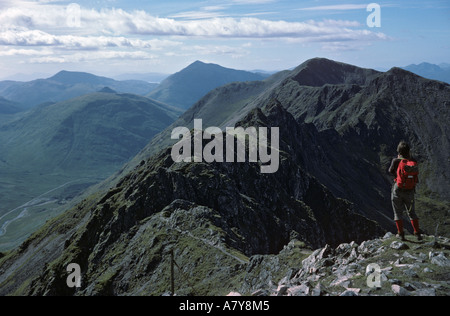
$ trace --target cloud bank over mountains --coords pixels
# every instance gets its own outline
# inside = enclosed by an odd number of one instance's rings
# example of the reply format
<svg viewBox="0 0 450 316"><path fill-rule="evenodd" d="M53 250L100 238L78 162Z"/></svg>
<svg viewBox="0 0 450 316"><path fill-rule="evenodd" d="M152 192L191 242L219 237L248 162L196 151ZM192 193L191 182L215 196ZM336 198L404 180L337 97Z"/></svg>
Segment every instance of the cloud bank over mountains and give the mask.
<svg viewBox="0 0 450 316"><path fill-rule="evenodd" d="M89 9L75 4L63 5L45 1L32 2L28 1L9 2L4 0L0 9L0 44L2 48L2 56L21 55L29 58L29 62L77 62L87 59L120 59L124 58L139 59L153 59L158 57L153 52L161 52L169 56L175 49L187 51L187 40L235 39L248 40L256 39L312 43L384 41L390 39L386 34L366 29L364 25L356 21L327 19L319 21L315 20L297 21L272 20L249 16L234 17L218 14L219 6L202 8L200 12L182 13L168 17L159 17L143 10L105 9ZM248 43L232 48L215 44L207 49L203 46L200 51L239 55L246 54L244 47L249 47ZM87 54L79 51L101 51L101 53ZM256 4L248 0L245 4Z"/></svg>

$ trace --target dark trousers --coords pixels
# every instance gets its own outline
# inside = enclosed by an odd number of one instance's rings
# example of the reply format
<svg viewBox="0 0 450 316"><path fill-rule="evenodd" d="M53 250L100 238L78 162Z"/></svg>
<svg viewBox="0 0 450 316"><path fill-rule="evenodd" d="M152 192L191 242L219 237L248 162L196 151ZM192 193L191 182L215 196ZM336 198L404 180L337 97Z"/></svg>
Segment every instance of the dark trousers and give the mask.
<svg viewBox="0 0 450 316"><path fill-rule="evenodd" d="M415 211L415 190L408 190L400 189L396 183L395 183L392 190L391 197L392 204L394 212L395 220L396 221L402 220L403 215L405 210L408 216L411 221L418 219L417 215Z"/></svg>

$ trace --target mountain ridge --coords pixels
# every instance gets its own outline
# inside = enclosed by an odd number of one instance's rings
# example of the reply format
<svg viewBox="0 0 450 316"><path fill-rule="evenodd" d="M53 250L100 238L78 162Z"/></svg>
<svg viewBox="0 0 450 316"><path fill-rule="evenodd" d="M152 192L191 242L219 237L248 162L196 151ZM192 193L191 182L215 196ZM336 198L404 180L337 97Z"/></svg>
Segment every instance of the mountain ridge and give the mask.
<svg viewBox="0 0 450 316"><path fill-rule="evenodd" d="M107 77L97 76L89 73L83 72L77 72L62 70L53 76L46 79L53 81L59 82L61 83L70 85L80 83L103 84L104 82L108 82L112 83L116 81Z"/></svg>
<svg viewBox="0 0 450 316"><path fill-rule="evenodd" d="M450 142L446 118L450 119L446 104L449 99L449 84L422 78L408 71L396 67L385 73L334 62L327 59L317 58L304 63L292 71L286 71L275 75L262 82L240 83L230 84L212 91L185 113L165 131L155 137L147 147L122 169L124 175L142 160L170 144L170 131L177 126L193 127L193 118L203 118L205 126L218 126L222 128L232 126L254 108L266 106L273 99L277 99L299 122L312 123L320 132L328 131L330 139L346 144L339 147L323 140L318 150L306 150L312 158L319 154L326 163L325 170L317 165L314 159L308 159L310 172L331 188L333 193L344 198L358 199L358 205L365 215L372 213L388 227L391 215L390 192L392 180L386 171L396 151L396 145L400 140L407 139L412 143L416 155L423 165L422 195L424 200L423 208L439 209L443 215L445 205L449 199L446 185L438 183L449 183L447 172L441 173L438 162L446 159L445 154ZM332 73L328 79L326 73L321 73L319 82L312 82L312 86L305 86L301 75L305 71L325 69L342 69L342 74ZM436 201L444 201L433 206L425 196L433 196L438 193ZM375 190L364 190L366 183L375 182ZM335 159L326 153L327 148L341 158ZM358 74L364 74L368 76L357 79ZM353 158L348 152L349 148L354 154ZM349 176L354 180L348 183Z"/></svg>
<svg viewBox="0 0 450 316"><path fill-rule="evenodd" d="M298 67L294 69L292 73L293 79L297 81L301 85L319 87L328 84L334 85L337 84L347 84L366 85L370 79L372 77L380 73L379 72L371 69L365 69L355 66L323 58L314 58L305 62Z"/></svg>

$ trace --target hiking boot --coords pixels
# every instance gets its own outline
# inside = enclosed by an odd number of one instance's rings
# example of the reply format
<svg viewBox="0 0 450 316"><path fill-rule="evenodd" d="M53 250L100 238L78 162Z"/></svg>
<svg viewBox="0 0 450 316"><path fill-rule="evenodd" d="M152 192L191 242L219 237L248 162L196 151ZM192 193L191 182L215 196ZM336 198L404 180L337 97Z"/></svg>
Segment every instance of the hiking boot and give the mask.
<svg viewBox="0 0 450 316"><path fill-rule="evenodd" d="M423 238L420 232L419 233L415 232L414 234L418 241L422 241L423 239Z"/></svg>
<svg viewBox="0 0 450 316"><path fill-rule="evenodd" d="M400 239L402 240L400 241L406 241L405 235L404 231L403 233L399 233L395 236Z"/></svg>

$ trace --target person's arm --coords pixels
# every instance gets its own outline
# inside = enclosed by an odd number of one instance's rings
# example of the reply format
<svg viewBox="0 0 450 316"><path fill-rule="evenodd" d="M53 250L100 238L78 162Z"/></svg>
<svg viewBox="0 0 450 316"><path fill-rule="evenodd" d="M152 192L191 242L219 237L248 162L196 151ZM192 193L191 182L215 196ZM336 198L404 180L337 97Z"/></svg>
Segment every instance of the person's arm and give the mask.
<svg viewBox="0 0 450 316"><path fill-rule="evenodd" d="M398 166L400 159L396 158L394 158L391 163L391 165L388 171L388 172L394 176L397 176L397 172Z"/></svg>

